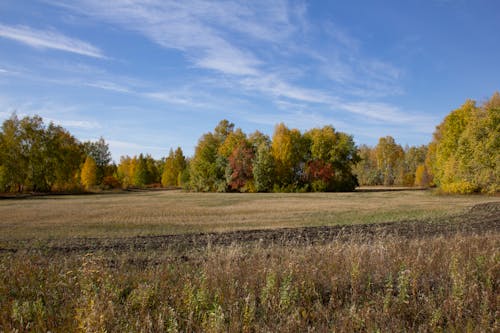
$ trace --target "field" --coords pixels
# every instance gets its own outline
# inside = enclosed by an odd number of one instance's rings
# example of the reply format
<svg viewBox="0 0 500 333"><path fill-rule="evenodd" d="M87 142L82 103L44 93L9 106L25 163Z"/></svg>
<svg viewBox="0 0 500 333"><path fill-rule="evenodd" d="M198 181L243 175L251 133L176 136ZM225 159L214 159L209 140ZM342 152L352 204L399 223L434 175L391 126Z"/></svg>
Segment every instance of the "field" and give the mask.
<svg viewBox="0 0 500 333"><path fill-rule="evenodd" d="M498 331L500 327L500 198L488 196L440 196L427 191L383 191L369 189L363 192L298 194L208 194L160 191L71 196L53 196L0 200L0 331L111 331L176 332L347 331Z"/></svg>

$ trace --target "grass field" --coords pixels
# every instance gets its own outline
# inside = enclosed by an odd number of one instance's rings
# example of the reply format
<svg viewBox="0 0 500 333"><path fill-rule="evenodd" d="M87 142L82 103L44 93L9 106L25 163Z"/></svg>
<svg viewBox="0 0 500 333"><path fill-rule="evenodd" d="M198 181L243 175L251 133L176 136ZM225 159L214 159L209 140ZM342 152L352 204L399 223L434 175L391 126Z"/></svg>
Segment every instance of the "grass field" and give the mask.
<svg viewBox="0 0 500 333"><path fill-rule="evenodd" d="M154 192L132 192L113 194L69 196L51 196L37 197L19 200L0 200L0 241L26 239L46 239L76 237L124 237L142 235L173 234L193 232L228 231L246 229L269 229L287 227L371 223L433 218L462 213L473 205L483 202L500 201L499 197L471 196L438 196L426 191L403 191L340 193L270 194L236 194L188 193L177 191L170 191Z"/></svg>
<svg viewBox="0 0 500 333"><path fill-rule="evenodd" d="M438 196L428 191L381 191L349 193L283 194L206 194L170 191L70 196L52 196L0 201L0 332L22 331L81 332L322 332L448 331L493 332L500 331L500 198L481 196Z"/></svg>

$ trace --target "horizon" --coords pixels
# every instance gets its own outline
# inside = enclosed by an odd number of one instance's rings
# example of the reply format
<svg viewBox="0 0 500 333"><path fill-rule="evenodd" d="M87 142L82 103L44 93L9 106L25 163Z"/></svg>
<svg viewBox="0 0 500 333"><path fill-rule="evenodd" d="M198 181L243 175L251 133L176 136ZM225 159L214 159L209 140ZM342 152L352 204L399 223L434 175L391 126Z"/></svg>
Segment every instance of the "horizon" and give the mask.
<svg viewBox="0 0 500 333"><path fill-rule="evenodd" d="M500 30L500 4L495 1L448 1L444 0L414 1L403 4L397 1L386 2L384 8L371 3L334 4L327 2L283 1L247 3L243 1L219 2L192 1L179 3L166 1L134 2L118 1L108 4L94 0L80 1L77 6L70 1L41 0L28 3L0 3L0 121L4 122L15 110L19 117L38 115L47 123L51 121L64 127L80 141L105 139L116 163L122 155L149 154L157 159L168 155L169 150L180 146L186 156L192 156L200 135L213 130L220 120L227 119L248 134L258 130L272 137L275 124L282 123L302 131L331 124L337 130L354 136L356 144L375 145L380 137L391 135L402 146L415 146L430 143L435 128L449 112L459 107L469 98L481 103L499 89L500 66L496 57L500 50L495 32Z"/></svg>

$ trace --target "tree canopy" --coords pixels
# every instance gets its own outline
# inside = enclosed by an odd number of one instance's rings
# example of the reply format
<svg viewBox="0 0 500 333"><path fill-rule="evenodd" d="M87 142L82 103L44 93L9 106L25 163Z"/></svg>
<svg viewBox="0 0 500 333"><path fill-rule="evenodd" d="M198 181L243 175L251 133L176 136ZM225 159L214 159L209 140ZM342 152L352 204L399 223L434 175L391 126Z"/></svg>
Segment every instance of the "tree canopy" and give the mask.
<svg viewBox="0 0 500 333"><path fill-rule="evenodd" d="M150 155L122 156L118 165L113 164L108 144L102 137L96 141L81 142L65 129L52 123L46 125L41 117L37 116L19 118L14 112L0 127L0 192L24 192L73 191L122 187L171 186L188 188L195 191L216 192L237 191L241 192L300 191L351 191L358 185L372 185L437 186L442 192L459 193L499 193L500 187L500 93L496 92L492 97L480 105L470 99L446 116L442 123L437 126L429 145L403 147L391 136L381 137L375 147L364 145L356 147L352 136L335 130L332 126L311 129L303 133L282 123L276 125L272 137L257 131L248 135L228 120L221 120L212 132L204 133L199 140L192 158L185 157L181 148L171 149L167 157L157 160Z"/></svg>

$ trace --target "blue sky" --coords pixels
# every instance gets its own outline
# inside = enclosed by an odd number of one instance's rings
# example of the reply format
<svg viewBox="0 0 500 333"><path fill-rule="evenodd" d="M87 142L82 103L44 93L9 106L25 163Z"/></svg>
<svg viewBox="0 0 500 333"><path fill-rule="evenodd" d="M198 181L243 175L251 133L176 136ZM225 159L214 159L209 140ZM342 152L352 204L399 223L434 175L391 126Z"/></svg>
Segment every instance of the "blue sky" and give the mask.
<svg viewBox="0 0 500 333"><path fill-rule="evenodd" d="M357 143L375 144L380 136L391 135L401 144L415 145L428 143L436 126L446 114L469 98L482 101L500 89L500 0L347 1L201 1L131 0L28 1L0 0L0 121L6 119L14 110L20 116L37 114L66 128L80 140L96 140L102 135L109 144L115 160L126 154L149 153L158 158L166 155L171 147L181 146L190 156L200 136L213 129L219 120L228 119L248 133L258 129L270 135L278 121L302 130L332 124L336 129L353 135Z"/></svg>

